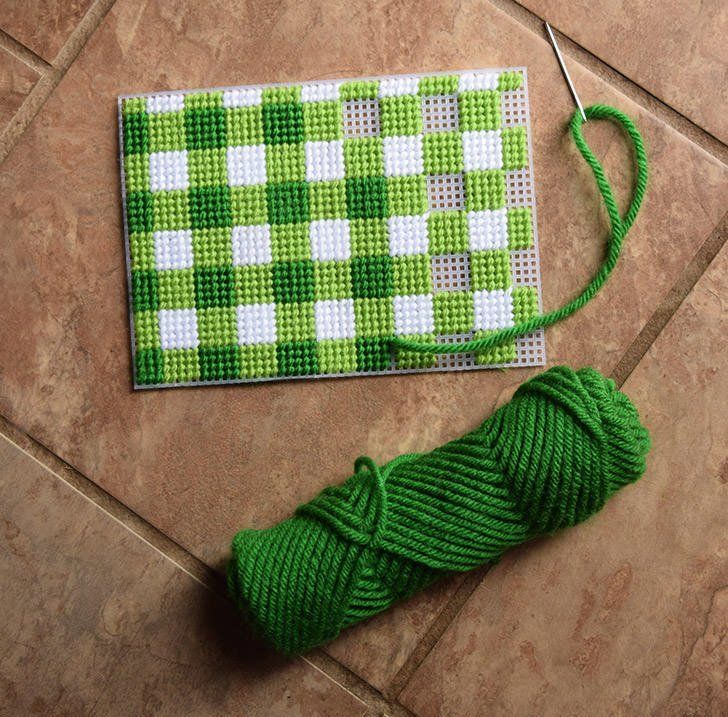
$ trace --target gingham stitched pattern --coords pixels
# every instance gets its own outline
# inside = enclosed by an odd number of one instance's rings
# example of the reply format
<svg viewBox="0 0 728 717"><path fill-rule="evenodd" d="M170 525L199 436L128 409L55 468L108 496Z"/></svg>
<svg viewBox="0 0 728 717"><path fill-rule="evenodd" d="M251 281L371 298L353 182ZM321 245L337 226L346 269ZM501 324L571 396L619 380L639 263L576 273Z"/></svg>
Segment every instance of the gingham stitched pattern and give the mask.
<svg viewBox="0 0 728 717"><path fill-rule="evenodd" d="M437 356L390 350L390 337L402 336L429 341L463 341L513 324L539 311L538 260L534 239L533 195L529 155L525 77L519 69L399 77L132 97L121 100L123 172L132 315L135 385L140 386L447 369L544 363L541 332L480 355Z"/></svg>

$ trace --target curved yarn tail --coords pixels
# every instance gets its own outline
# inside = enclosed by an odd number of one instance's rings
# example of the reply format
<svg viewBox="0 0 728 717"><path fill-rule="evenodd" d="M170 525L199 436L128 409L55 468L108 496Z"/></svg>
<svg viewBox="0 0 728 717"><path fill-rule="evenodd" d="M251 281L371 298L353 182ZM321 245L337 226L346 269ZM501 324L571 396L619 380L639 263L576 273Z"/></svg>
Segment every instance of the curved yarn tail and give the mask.
<svg viewBox="0 0 728 717"><path fill-rule="evenodd" d="M611 106L598 104L585 108L585 115L589 120L603 119L615 122L623 129L632 142L636 169L633 196L627 211L622 217L603 168L585 140L582 130L584 120L578 111L574 113L570 123L571 134L580 153L592 170L609 217L610 230L605 257L598 271L581 294L560 308L547 313L538 315L510 327L495 331L484 337L461 343L433 343L395 337L390 340L394 349L433 354L472 352L478 353L512 340L517 337L554 324L570 316L591 301L607 281L618 260L624 240L638 213L646 191L648 176L648 162L643 140L633 121L625 114Z"/></svg>

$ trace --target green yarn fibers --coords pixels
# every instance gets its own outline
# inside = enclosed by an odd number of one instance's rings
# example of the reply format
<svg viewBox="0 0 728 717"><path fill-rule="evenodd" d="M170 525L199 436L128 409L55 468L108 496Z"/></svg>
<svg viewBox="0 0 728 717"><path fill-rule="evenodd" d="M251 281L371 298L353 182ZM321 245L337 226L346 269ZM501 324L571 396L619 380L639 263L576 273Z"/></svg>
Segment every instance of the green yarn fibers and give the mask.
<svg viewBox="0 0 728 717"><path fill-rule="evenodd" d="M309 503L299 506L292 518L266 530L243 530L234 537L228 575L229 593L267 641L286 654L298 653L335 638L342 629L378 613L444 575L467 570L499 558L508 548L582 521L599 510L611 494L642 476L650 440L631 401L608 379L589 367L577 371L557 366L522 384L512 399L472 432L427 454L401 456L380 468L367 458L357 459L354 474L342 485L325 489Z"/></svg>
<svg viewBox="0 0 728 717"><path fill-rule="evenodd" d="M485 337L459 343L439 343L425 342L395 337L391 339L392 348L432 354L478 352L497 346L540 328L546 328L567 318L589 303L603 287L615 267L627 234L638 214L646 191L648 178L648 162L643 140L636 126L628 116L616 108L602 104L590 106L584 109L587 120L606 120L618 125L632 144L634 156L635 172L633 196L624 216L620 215L618 205L602 165L591 150L583 135L584 120L578 111L573 114L570 124L571 135L578 150L590 168L607 211L610 227L606 254L598 271L580 294L563 306L544 314L540 314L510 327L494 331Z"/></svg>
<svg viewBox="0 0 728 717"><path fill-rule="evenodd" d="M234 537L228 575L229 592L260 633L284 653L297 653L333 639L344 628L376 614L448 573L465 571L500 557L507 549L528 540L579 523L598 511L612 493L642 476L650 442L631 401L595 370L556 367L524 383L509 402L472 432L427 454L401 456L379 468L369 457L356 460L354 474L341 486L325 488L318 497L298 508L292 518L266 530L243 530ZM441 344L393 339L393 348L432 353L480 351L564 319L588 303L604 285L615 266L625 238L638 213L647 185L647 160L641 136L630 118L613 108L599 104L585 109L588 120L603 119L617 123L632 141L636 169L633 199L622 217L602 167L582 135L583 118L576 112L570 126L575 144L590 167L607 210L611 230L602 266L582 293L562 307L486 337L461 344Z"/></svg>

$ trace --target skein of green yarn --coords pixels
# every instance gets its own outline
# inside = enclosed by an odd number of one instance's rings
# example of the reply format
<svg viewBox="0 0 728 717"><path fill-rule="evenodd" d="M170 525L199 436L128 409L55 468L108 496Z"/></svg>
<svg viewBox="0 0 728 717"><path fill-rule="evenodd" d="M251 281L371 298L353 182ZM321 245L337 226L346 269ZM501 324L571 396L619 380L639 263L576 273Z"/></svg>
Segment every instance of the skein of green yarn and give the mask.
<svg viewBox="0 0 728 717"><path fill-rule="evenodd" d="M583 521L602 507L608 497L643 474L650 440L631 401L596 370L555 367L524 383L510 400L474 431L427 454L401 456L379 468L368 457L357 460L354 474L343 485L325 488L315 499L299 507L292 518L266 530L242 530L234 539L228 577L229 593L267 641L284 653L298 653L335 638L342 629L378 613L448 573L468 570L499 557L511 546Z"/></svg>

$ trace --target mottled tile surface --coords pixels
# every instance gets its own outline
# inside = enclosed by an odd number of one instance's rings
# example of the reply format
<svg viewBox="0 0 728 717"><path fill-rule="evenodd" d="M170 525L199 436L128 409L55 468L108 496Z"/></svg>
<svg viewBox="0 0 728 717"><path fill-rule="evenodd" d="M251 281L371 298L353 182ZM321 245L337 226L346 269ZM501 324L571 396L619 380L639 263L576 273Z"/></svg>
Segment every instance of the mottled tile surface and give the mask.
<svg viewBox="0 0 728 717"><path fill-rule="evenodd" d="M0 299L7 308L0 329L0 412L203 560L219 565L234 531L241 526L265 526L284 517L327 484L345 479L359 453L383 460L403 452L429 449L474 427L534 371L490 371L140 392L131 391L126 290L119 198L115 96L120 93L215 85L507 65L528 65L532 106L545 307L557 307L586 283L604 250L605 223L592 180L565 131L572 103L547 44L489 4L430 3L424 24L421 3L387 5L330 1L294 5L175 1L139 3L119 0L3 165L0 175L0 225L7 239L0 246ZM620 264L603 295L573 319L547 333L549 361L592 365L610 371L716 224L728 200L728 171L720 164L582 68L572 68L584 95L616 104L636 117L649 145L653 174L652 190ZM389 682L442 607L446 592L428 594L366 626L366 649L354 633L333 650L347 665L381 688ZM623 195L631 180L626 148L614 128L596 124L586 132Z"/></svg>
<svg viewBox="0 0 728 717"><path fill-rule="evenodd" d="M237 621L223 601L4 438L0 437L0 582L3 586L3 619L0 623L0 708L3 714L194 715L244 714L265 717L294 714L334 717L363 715L363 703L303 660L287 661L270 654L237 628Z"/></svg>
<svg viewBox="0 0 728 717"><path fill-rule="evenodd" d="M35 85L39 78L38 73L19 59L3 48L0 48L0 134L7 125Z"/></svg>
<svg viewBox="0 0 728 717"><path fill-rule="evenodd" d="M52 62L67 39L71 34L92 3L92 0L0 0L0 28L47 61Z"/></svg>
<svg viewBox="0 0 728 717"><path fill-rule="evenodd" d="M728 610L728 545L725 540L728 509L728 383L728 247L724 248L625 384L624 390L635 401L654 442L645 477L613 498L599 515L581 526L507 555L486 577L400 696L405 705L421 716L514 714L724 715L728 712L727 668Z"/></svg>
<svg viewBox="0 0 728 717"><path fill-rule="evenodd" d="M725 42L728 31L728 5L722 0L707 0L697 3L692 0L642 0L626 3L609 0L577 0L566 3L559 0L523 0L521 3L610 65L724 142L728 142L728 119L725 109L728 99L728 50Z"/></svg>
<svg viewBox="0 0 728 717"><path fill-rule="evenodd" d="M378 689L386 692L390 683L439 613L454 594L462 581L462 576L458 575L447 579L374 617L351 628L325 648L330 655L353 669Z"/></svg>

